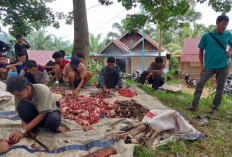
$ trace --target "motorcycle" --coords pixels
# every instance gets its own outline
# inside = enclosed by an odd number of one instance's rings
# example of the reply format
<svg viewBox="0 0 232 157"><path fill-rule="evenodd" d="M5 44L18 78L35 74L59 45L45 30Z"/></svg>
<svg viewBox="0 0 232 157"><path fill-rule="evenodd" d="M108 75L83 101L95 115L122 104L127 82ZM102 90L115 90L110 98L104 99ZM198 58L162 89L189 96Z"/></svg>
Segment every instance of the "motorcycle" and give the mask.
<svg viewBox="0 0 232 157"><path fill-rule="evenodd" d="M191 87L195 88L196 86L196 80L195 80L189 77L191 76L188 74L186 74L185 77L185 81L187 85L187 87Z"/></svg>

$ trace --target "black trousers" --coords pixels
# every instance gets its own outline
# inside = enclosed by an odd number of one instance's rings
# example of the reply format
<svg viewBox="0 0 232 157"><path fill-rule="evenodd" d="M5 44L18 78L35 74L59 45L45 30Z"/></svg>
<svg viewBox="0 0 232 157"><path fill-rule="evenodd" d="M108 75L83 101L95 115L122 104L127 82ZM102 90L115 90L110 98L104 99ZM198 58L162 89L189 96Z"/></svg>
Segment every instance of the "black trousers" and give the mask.
<svg viewBox="0 0 232 157"><path fill-rule="evenodd" d="M156 89L157 91L158 87L159 87L163 85L164 84L164 80L163 77L162 77L159 75L153 75L152 78L152 88Z"/></svg>
<svg viewBox="0 0 232 157"><path fill-rule="evenodd" d="M32 103L25 101L21 100L18 105L17 110L19 117L27 124L31 122L35 117L39 115L39 113L38 111ZM38 127L45 127L50 129L54 131L54 132L58 132L57 130L61 125L61 114L60 116L59 111L55 111L47 113L46 114L46 115L44 119L43 119L41 123L32 129L31 128L31 132L35 132L36 131Z"/></svg>

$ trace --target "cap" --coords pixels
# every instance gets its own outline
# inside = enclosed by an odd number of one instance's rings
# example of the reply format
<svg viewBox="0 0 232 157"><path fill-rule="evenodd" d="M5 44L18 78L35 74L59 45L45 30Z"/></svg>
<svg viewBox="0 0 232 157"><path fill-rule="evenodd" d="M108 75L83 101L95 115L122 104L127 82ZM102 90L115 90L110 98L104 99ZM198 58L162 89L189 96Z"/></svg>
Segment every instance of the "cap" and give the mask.
<svg viewBox="0 0 232 157"><path fill-rule="evenodd" d="M78 57L76 56L72 58L71 61L70 65L73 69L77 69L79 65L80 62Z"/></svg>

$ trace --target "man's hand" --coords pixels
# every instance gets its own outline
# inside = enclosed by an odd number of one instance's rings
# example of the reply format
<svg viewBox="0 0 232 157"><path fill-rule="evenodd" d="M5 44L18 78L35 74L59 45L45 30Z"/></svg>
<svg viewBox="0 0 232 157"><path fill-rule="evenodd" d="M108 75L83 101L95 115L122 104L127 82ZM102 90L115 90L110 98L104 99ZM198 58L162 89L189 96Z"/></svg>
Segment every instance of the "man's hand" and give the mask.
<svg viewBox="0 0 232 157"><path fill-rule="evenodd" d="M157 70L156 74L157 73L159 75L161 75L163 73L162 70Z"/></svg>
<svg viewBox="0 0 232 157"><path fill-rule="evenodd" d="M118 91L119 88L117 84L115 87L115 91Z"/></svg>
<svg viewBox="0 0 232 157"><path fill-rule="evenodd" d="M68 77L63 77L63 81L66 83L70 82L69 81Z"/></svg>
<svg viewBox="0 0 232 157"><path fill-rule="evenodd" d="M18 62L17 65L22 65L24 63L22 62Z"/></svg>
<svg viewBox="0 0 232 157"><path fill-rule="evenodd" d="M230 58L232 57L231 51L227 51L226 55L229 59Z"/></svg>
<svg viewBox="0 0 232 157"><path fill-rule="evenodd" d="M16 131L10 135L9 139L16 143L23 137L23 134L18 130Z"/></svg>
<svg viewBox="0 0 232 157"><path fill-rule="evenodd" d="M78 96L78 91L74 91L76 90L72 91L73 96Z"/></svg>
<svg viewBox="0 0 232 157"><path fill-rule="evenodd" d="M22 38L23 42L27 43L27 42L24 38L23 40Z"/></svg>
<svg viewBox="0 0 232 157"><path fill-rule="evenodd" d="M204 74L205 73L205 69L206 68L202 67L202 70L200 74Z"/></svg>
<svg viewBox="0 0 232 157"><path fill-rule="evenodd" d="M103 86L103 91L107 90L106 89L106 85Z"/></svg>
<svg viewBox="0 0 232 157"><path fill-rule="evenodd" d="M110 90L106 88L106 85L104 85L103 88L103 92L108 93L109 91Z"/></svg>

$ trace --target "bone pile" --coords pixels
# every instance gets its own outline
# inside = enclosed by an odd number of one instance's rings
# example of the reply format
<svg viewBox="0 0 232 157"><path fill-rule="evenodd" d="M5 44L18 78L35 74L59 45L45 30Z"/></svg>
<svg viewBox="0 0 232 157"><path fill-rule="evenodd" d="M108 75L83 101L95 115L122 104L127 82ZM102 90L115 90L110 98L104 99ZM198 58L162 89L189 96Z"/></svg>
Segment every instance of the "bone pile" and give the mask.
<svg viewBox="0 0 232 157"><path fill-rule="evenodd" d="M160 132L149 127L148 125L141 122L135 122L133 121L125 127L120 130L122 131L126 131L123 133L115 135L115 139L117 140L122 139L126 142L124 143L142 144L145 146L152 146L153 148L162 140L169 138L172 134L174 132L170 131L164 131Z"/></svg>

